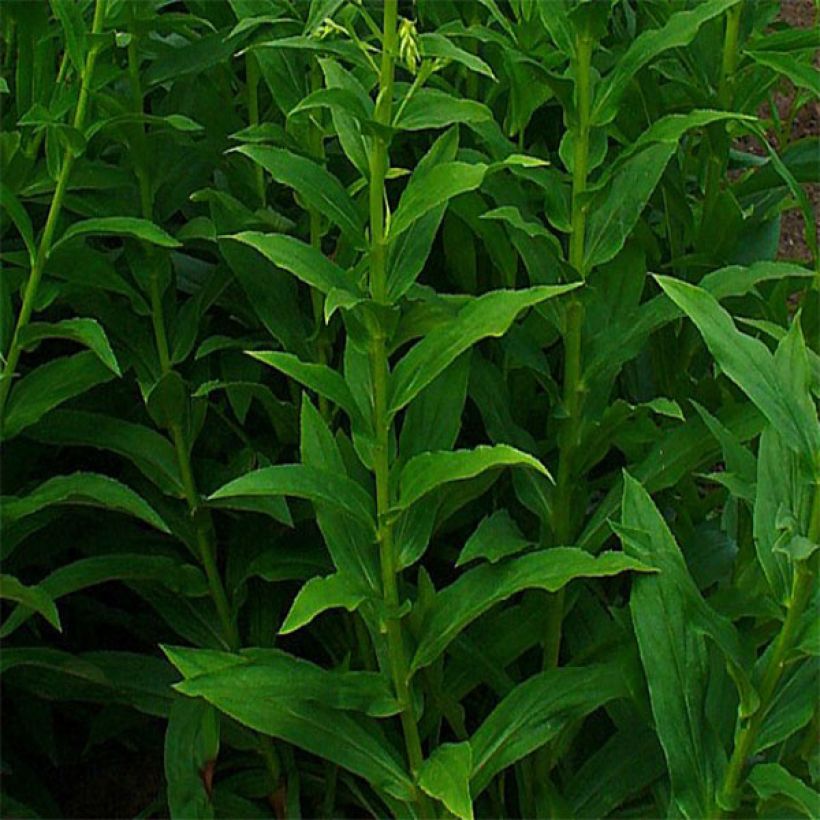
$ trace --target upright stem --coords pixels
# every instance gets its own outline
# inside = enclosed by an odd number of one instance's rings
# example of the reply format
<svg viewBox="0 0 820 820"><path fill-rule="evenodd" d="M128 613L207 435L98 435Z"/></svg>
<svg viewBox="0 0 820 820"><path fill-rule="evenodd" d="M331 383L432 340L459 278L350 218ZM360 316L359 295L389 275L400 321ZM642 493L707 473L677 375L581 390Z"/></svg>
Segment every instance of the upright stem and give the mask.
<svg viewBox="0 0 820 820"><path fill-rule="evenodd" d="M249 125L256 126L260 123L258 90L260 75L258 62L256 57L251 51L246 54L246 85ZM264 208L266 204L266 198L264 170L261 165L255 164L255 180L258 198L260 207Z"/></svg>
<svg viewBox="0 0 820 820"><path fill-rule="evenodd" d="M743 5L742 0L727 11L721 69L718 85L718 104L721 109L728 109L732 104L734 77L739 55L738 51L740 23ZM708 129L712 151L707 169L701 230L710 223L716 204L728 152L725 125L721 123L716 123Z"/></svg>
<svg viewBox="0 0 820 820"><path fill-rule="evenodd" d="M231 650L236 651L240 645L240 639L216 560L216 550L212 535L213 529L209 513L201 507L201 498L196 485L184 430L178 422L169 427L174 446L186 503L194 524L198 553L208 581L210 593L222 627L224 639ZM146 244L145 250L149 257L150 271L149 278L152 321L162 376L169 374L173 367L167 338L158 267L153 249ZM153 221L153 198L149 176L146 170L144 148L145 136L142 124L137 124L135 128L136 148L135 168L139 187L142 217ZM144 101L139 75L139 64L136 37L128 45L128 66L134 109L137 114L143 114Z"/></svg>
<svg viewBox="0 0 820 820"><path fill-rule="evenodd" d="M25 290L20 311L10 344L0 381L0 430L3 424L5 407L14 374L22 351L21 336L29 322L34 309L40 284L53 240L75 158L70 149L66 148L62 164L44 228ZM96 61L103 44L102 38L94 36L86 58L82 73L79 96L72 123L75 130L83 131L88 107L90 88ZM91 35L99 35L102 31L106 0L96 0Z"/></svg>
<svg viewBox="0 0 820 820"><path fill-rule="evenodd" d="M557 544L569 544L574 534L575 526L571 506L574 477L573 463L577 449L583 386L582 379L581 343L584 310L582 302L574 297L567 306L564 347L563 401L566 417L559 441L559 459L557 483L553 513L553 534ZM576 87L577 127L573 158L572 209L569 261L583 279L586 275L585 262L585 242L586 208L582 198L587 186L591 103L591 62L594 40L582 33L577 39L574 66ZM564 594L562 589L551 597L547 617L547 631L544 642L544 667L549 668L557 666L560 649L564 601Z"/></svg>
<svg viewBox="0 0 820 820"><path fill-rule="evenodd" d="M371 361L373 388L373 420L376 443L373 455L373 471L375 475L379 549L384 600L387 612L386 626L390 671L401 708L401 721L409 765L415 775L423 761L421 740L414 712L408 675L409 669L400 619L397 615L399 602L398 575L390 518L389 461L390 422L387 404L389 369L385 335L380 331L371 339ZM385 195L384 183L388 167L388 151L385 139L375 136L370 157L369 213L370 219L370 293L375 303L387 303L386 234L384 199ZM383 46L378 95L374 117L379 124L389 125L391 117L397 30L397 0L384 0Z"/></svg>
<svg viewBox="0 0 820 820"><path fill-rule="evenodd" d="M733 806L737 802L739 790L748 759L754 753L754 746L763 723L772 705L774 695L784 672L788 655L792 648L798 632L805 609L814 592L816 579L816 555L807 560L799 562L795 568L791 595L788 605L786 617L769 655L767 664L759 690L760 705L739 731L732 754L727 767L721 790L722 805ZM820 485L816 485L813 499L808 536L811 542L820 541ZM718 806L715 817L720 818L724 816L724 810Z"/></svg>

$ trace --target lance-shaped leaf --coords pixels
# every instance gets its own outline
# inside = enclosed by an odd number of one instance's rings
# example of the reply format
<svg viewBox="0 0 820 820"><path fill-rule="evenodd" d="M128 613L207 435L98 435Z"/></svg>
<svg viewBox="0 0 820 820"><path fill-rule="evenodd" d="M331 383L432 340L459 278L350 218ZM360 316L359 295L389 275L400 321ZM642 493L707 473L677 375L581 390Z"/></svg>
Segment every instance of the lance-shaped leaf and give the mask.
<svg viewBox="0 0 820 820"><path fill-rule="evenodd" d="M706 817L714 811L725 755L707 713L707 684L711 674L709 653L703 633L693 627L687 586L694 586L674 538L650 497L638 482L626 474L622 510L622 523L633 531L645 533L646 538L625 538L624 546L632 556L655 563L662 570L659 574L637 578L632 589L630 608L647 681L657 732L668 763L674 802L685 817Z"/></svg>
<svg viewBox="0 0 820 820"><path fill-rule="evenodd" d="M211 799L211 780L207 773L208 767L214 765L219 751L220 731L220 721L218 712L212 705L202 700L182 698L175 700L170 711L165 737L164 752L164 766L167 785L168 806L172 820L187 818L214 818L214 809Z"/></svg>
<svg viewBox="0 0 820 820"><path fill-rule="evenodd" d="M473 756L471 791L474 799L484 790L495 775L551 740L569 723L577 720L609 701L627 696L629 692L623 670L615 664L597 666L560 668L540 673L520 684L507 695L483 722L470 739Z"/></svg>
<svg viewBox="0 0 820 820"><path fill-rule="evenodd" d="M175 452L173 446L165 437L148 427L100 413L78 410L57 410L50 413L27 431L27 436L39 441L52 444L86 446L118 453L128 459L165 492L182 496L183 488Z"/></svg>
<svg viewBox="0 0 820 820"><path fill-rule="evenodd" d="M302 361L293 354L276 351L245 351L248 355L281 372L328 399L343 409L354 422L364 423L363 417L345 380L338 372L323 364Z"/></svg>
<svg viewBox="0 0 820 820"><path fill-rule="evenodd" d="M592 122L596 125L604 125L611 121L617 113L620 100L635 74L650 61L663 52L688 45L695 37L703 24L725 12L740 0L706 0L693 9L674 13L661 28L645 31L636 38L617 62L614 69L602 82L597 91L591 114Z"/></svg>
<svg viewBox="0 0 820 820"><path fill-rule="evenodd" d="M239 722L257 731L282 739L365 778L374 787L407 802L414 799L415 789L396 749L387 741L376 722L362 714L348 715L347 710L394 714L398 707L385 679L374 673L352 672L330 672L275 650L246 650L241 654L164 647L171 661L187 679L176 687L186 695L202 697Z"/></svg>
<svg viewBox="0 0 820 820"><path fill-rule="evenodd" d="M465 544L456 562L457 567L479 558L483 558L491 563L495 563L502 559L523 551L533 546L532 542L525 538L507 510L499 510L489 516L484 518Z"/></svg>
<svg viewBox="0 0 820 820"><path fill-rule="evenodd" d="M96 320L88 318L71 318L54 323L38 322L31 322L23 330L20 336L20 343L25 348L32 346L45 339L67 339L83 345L93 352L105 366L111 370L117 376L121 375L119 365L103 328Z"/></svg>
<svg viewBox="0 0 820 820"><path fill-rule="evenodd" d="M31 611L39 613L56 629L61 631L60 618L53 597L44 589L37 585L24 585L16 577L6 574L0 574L0 599L16 602ZM5 637L7 620L0 632L0 636Z"/></svg>
<svg viewBox="0 0 820 820"><path fill-rule="evenodd" d="M18 231L28 252L29 264L33 266L37 252L34 235L34 229L28 213L15 195L7 186L0 182L0 204L14 224Z"/></svg>
<svg viewBox="0 0 820 820"><path fill-rule="evenodd" d="M441 801L450 813L463 820L473 820L473 809L470 794L470 778L472 770L472 752L468 741L459 743L445 743L435 748L430 756L424 760L417 777L419 788L431 796Z"/></svg>
<svg viewBox="0 0 820 820"><path fill-rule="evenodd" d="M820 78L816 69L809 60L801 61L790 55L774 53L763 51L749 51L744 52L757 63L771 69L777 73L786 76L796 87L806 89L816 96L820 96Z"/></svg>
<svg viewBox="0 0 820 820"><path fill-rule="evenodd" d="M402 470L399 480L399 497L396 508L400 510L406 509L417 501L446 483L474 478L487 471L504 467L521 466L532 468L549 477L549 473L542 463L532 456L515 448L503 444L492 446L480 446L471 450L441 451L422 453L412 458Z"/></svg>
<svg viewBox="0 0 820 820"><path fill-rule="evenodd" d="M393 241L424 215L458 195L474 190L480 186L488 169L487 164L450 161L419 169L411 178L402 194L399 204L390 222L389 239Z"/></svg>
<svg viewBox="0 0 820 820"><path fill-rule="evenodd" d="M457 357L483 338L503 336L519 313L525 309L574 289L577 284L542 286L517 291L505 290L493 291L470 301L459 312L453 320L432 330L405 355L396 366L391 376L390 399L390 412L395 413L404 407L425 387L429 384Z"/></svg>
<svg viewBox="0 0 820 820"><path fill-rule="evenodd" d="M223 237L252 247L275 265L288 271L311 287L326 293L333 289L344 291L351 291L351 285L344 271L317 249L296 238L284 234L253 231L245 231Z"/></svg>
<svg viewBox="0 0 820 820"><path fill-rule="evenodd" d="M775 801L775 803L784 803L807 818L816 818L820 809L820 794L789 772L780 763L758 763L752 768L747 781L761 801Z"/></svg>
<svg viewBox="0 0 820 820"><path fill-rule="evenodd" d="M97 385L114 379L114 373L100 361L96 354L90 351L83 351L68 357L63 357L49 361L28 373L13 385L8 403L3 430L4 438L11 438L40 419L53 408ZM4 373L1 378L12 378L11 374Z"/></svg>
<svg viewBox="0 0 820 820"><path fill-rule="evenodd" d="M339 572L328 576L311 578L299 591L280 629L280 634L287 634L295 631L308 624L321 613L333 608L344 608L349 612L354 612L367 597L368 591L363 589L351 578Z"/></svg>
<svg viewBox="0 0 820 820"><path fill-rule="evenodd" d="M597 557L574 547L556 547L494 564L486 564L467 571L454 583L438 592L421 625L416 652L412 661L411 670L415 671L433 662L455 637L473 621L496 604L525 589L540 589L554 593L576 578L613 576L625 571L647 572L653 570L650 565L619 552L607 552Z"/></svg>
<svg viewBox="0 0 820 820"><path fill-rule="evenodd" d="M78 472L73 474L53 477L22 497L4 496L2 507L2 520L9 525L52 505L82 505L114 510L134 516L163 532L169 532L167 526L147 502L130 488L116 480L101 474Z"/></svg>
<svg viewBox="0 0 820 820"><path fill-rule="evenodd" d="M593 197L589 207L590 213L586 228L584 270L588 272L596 266L611 260L620 251L656 187L676 147L672 142L657 142L649 145L623 163L603 189Z"/></svg>
<svg viewBox="0 0 820 820"><path fill-rule="evenodd" d="M258 145L244 145L233 150L246 156L269 172L274 180L295 190L308 206L316 210L339 227L354 246L361 248L364 244L364 226L363 221L354 203L338 179L319 164L284 149Z"/></svg>
<svg viewBox="0 0 820 820"><path fill-rule="evenodd" d="M763 342L739 331L730 315L709 292L694 285L667 277L655 276L667 295L695 323L711 353L725 374L743 390L789 445L815 464L820 457L820 426L805 384L803 390L792 390L787 380L788 374L775 365L775 359ZM792 344L805 351L801 337ZM806 381L808 368L806 364L804 371ZM799 358L799 349L794 355Z"/></svg>
<svg viewBox="0 0 820 820"><path fill-rule="evenodd" d="M226 484L211 495L208 500L222 500L232 498L260 496L291 496L319 502L348 513L357 519L374 527L372 498L360 485L351 479L325 470L300 464L288 464L264 468L250 472Z"/></svg>
<svg viewBox="0 0 820 820"><path fill-rule="evenodd" d="M399 115L393 124L395 128L407 131L441 128L457 123L474 123L490 119L492 115L488 107L474 100L458 98L437 89L425 88L416 92L403 107Z"/></svg>
<svg viewBox="0 0 820 820"><path fill-rule="evenodd" d="M129 236L160 247L173 248L180 247L181 243L162 229L149 220L139 218L122 216L90 218L89 219L74 223L65 231L51 249L51 254L60 246L78 237L102 235Z"/></svg>

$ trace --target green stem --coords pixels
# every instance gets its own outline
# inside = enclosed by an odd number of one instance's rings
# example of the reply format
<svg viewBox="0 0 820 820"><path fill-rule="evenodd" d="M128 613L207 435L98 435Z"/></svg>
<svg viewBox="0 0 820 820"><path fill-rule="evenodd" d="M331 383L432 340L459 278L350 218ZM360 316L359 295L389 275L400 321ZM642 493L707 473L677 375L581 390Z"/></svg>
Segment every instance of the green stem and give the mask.
<svg viewBox="0 0 820 820"><path fill-rule="evenodd" d="M65 153L43 232L25 289L22 303L10 344L0 381L0 429L2 429L5 407L13 378L22 351L21 337L31 318L37 298L39 288L51 247L75 158L68 147ZM82 74L79 96L73 119L73 127L79 131L83 130L88 107L91 82L97 57L103 45L102 37L95 37L88 52ZM91 35L98 35L102 32L106 0L96 0Z"/></svg>
<svg viewBox="0 0 820 820"><path fill-rule="evenodd" d="M564 347L563 401L566 417L559 441L559 463L553 515L553 532L556 544L569 544L574 534L575 524L572 514L572 491L575 477L573 463L578 445L580 415L583 392L581 346L584 311L582 302L575 297L567 305ZM578 39L574 61L577 108L577 128L573 157L572 208L569 260L583 280L586 276L585 249L586 206L582 198L587 186L591 101L591 62L594 40L581 34ZM543 662L545 668L557 667L560 648L565 593L561 590L551 596L548 608Z"/></svg>
<svg viewBox="0 0 820 820"><path fill-rule="evenodd" d="M386 628L390 671L401 710L400 715L409 766L415 776L423 761L422 744L414 711L409 679L409 669L400 619L397 615L399 600L397 567L390 519L389 458L390 420L387 407L389 368L385 335L380 332L371 341L371 362L373 385L373 420L376 443L373 454L373 470L375 475L379 549L384 602L387 610ZM386 233L384 200L388 158L387 144L383 138L375 137L370 157L369 215L370 219L370 292L374 301L383 304L387 302ZM397 30L397 0L384 0L383 45L378 96L374 117L381 125L389 125L391 117ZM419 794L419 804L423 816L430 816L426 809L426 798Z"/></svg>
<svg viewBox="0 0 820 820"><path fill-rule="evenodd" d="M721 67L721 71L718 84L718 107L727 110L732 104L734 77L739 57L739 31L743 4L742 0L727 11ZM708 129L712 151L707 170L701 228L701 233L710 224L716 205L724 169L728 156L728 147L725 125L721 123L716 123Z"/></svg>
<svg viewBox="0 0 820 820"><path fill-rule="evenodd" d="M201 507L201 498L196 485L189 451L183 427L179 423L171 425L169 430L173 443L188 511L193 520L199 557L207 578L210 594L218 615L226 643L232 651L238 650L241 644L237 628L219 571L216 558L216 550L212 535L213 529L209 513ZM167 336L159 277L159 265L151 262L155 259L153 248L145 245L150 267L150 298L153 330L162 376L167 375L173 368ZM153 198L149 176L145 167L145 134L141 123L135 126L136 149L135 170L139 187L142 217L153 221ZM136 35L128 45L128 66L134 109L137 114L143 114L144 102L140 80Z"/></svg>
<svg viewBox="0 0 820 820"><path fill-rule="evenodd" d="M754 746L763 723L772 705L774 695L785 670L787 659L798 633L804 611L814 592L816 578L812 558L797 564L794 573L791 596L788 603L786 617L769 654L766 668L759 689L759 707L741 728L737 736L734 749L726 770L721 790L721 804L727 806L735 806L739 797L739 790L748 759L754 752ZM815 542L820 541L820 484L814 492L808 536L809 540ZM719 806L715 816L721 819L726 813Z"/></svg>

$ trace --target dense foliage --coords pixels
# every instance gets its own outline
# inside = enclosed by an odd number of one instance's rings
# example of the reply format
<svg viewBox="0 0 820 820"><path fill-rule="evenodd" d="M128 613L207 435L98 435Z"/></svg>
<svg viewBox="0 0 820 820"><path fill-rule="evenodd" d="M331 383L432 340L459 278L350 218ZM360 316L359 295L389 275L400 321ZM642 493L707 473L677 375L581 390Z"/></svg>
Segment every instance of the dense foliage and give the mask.
<svg viewBox="0 0 820 820"><path fill-rule="evenodd" d="M164 763L165 786L142 817L638 817L819 816L817 546L820 539L820 383L817 240L806 183L818 180L818 136L792 139L791 119L820 92L812 60L817 32L784 26L771 0L309 0L5 0L2 4L2 277L0 281L2 465L3 816L66 816L51 780L65 763L119 747ZM784 210L802 212L811 260L775 260ZM786 115L773 97L793 87Z"/></svg>

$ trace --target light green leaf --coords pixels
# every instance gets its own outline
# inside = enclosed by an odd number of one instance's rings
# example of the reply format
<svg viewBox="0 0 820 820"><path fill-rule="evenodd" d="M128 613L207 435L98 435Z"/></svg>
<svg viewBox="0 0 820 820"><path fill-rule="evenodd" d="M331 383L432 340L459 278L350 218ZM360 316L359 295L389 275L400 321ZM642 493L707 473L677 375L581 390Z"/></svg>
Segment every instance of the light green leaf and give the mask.
<svg viewBox="0 0 820 820"><path fill-rule="evenodd" d="M344 271L317 249L295 238L282 234L245 231L222 238L240 242L253 248L274 264L288 271L305 283L325 293L334 288L345 292L352 291L351 285Z"/></svg>
<svg viewBox="0 0 820 820"><path fill-rule="evenodd" d="M164 753L164 767L167 786L168 806L172 820L187 820L191 818L214 818L214 809L203 774L208 765L215 763L219 751L220 731L220 720L218 712L208 703L202 700L179 698L172 703L165 736Z"/></svg>
<svg viewBox="0 0 820 820"><path fill-rule="evenodd" d="M454 638L470 623L496 604L523 590L532 588L554 593L576 578L589 577L606 577L627 571L648 572L653 568L644 562L615 552L606 552L597 557L574 547L555 547L494 564L484 564L467 571L452 584L439 591L420 628L417 649L412 661L411 670L415 671L433 662Z"/></svg>
<svg viewBox="0 0 820 820"><path fill-rule="evenodd" d="M457 123L474 123L490 119L492 115L490 110L483 104L473 100L455 97L437 89L425 88L415 92L400 112L393 124L395 128L408 131L442 128Z"/></svg>
<svg viewBox="0 0 820 820"><path fill-rule="evenodd" d="M337 226L358 249L364 247L364 225L360 214L339 180L320 165L308 159L283 149L257 145L244 145L233 150L246 156L269 172L274 180L295 190L310 207L314 208Z"/></svg>
<svg viewBox="0 0 820 820"><path fill-rule="evenodd" d="M767 67L786 77L797 87L806 89L816 96L820 98L820 75L810 60L801 61L791 55L764 51L750 51L745 52L754 62Z"/></svg>
<svg viewBox="0 0 820 820"><path fill-rule="evenodd" d="M656 276L657 281L672 301L691 318L697 327L710 351L725 374L742 389L793 449L801 453L812 463L816 463L820 455L820 424L814 411L806 388L802 393L790 389L784 373L775 364L774 358L762 341L738 331L730 315L709 292L694 285L667 277Z"/></svg>
<svg viewBox="0 0 820 820"><path fill-rule="evenodd" d="M408 508L417 501L446 483L474 478L487 471L504 467L521 466L532 468L549 477L549 473L542 463L529 454L507 445L500 444L493 446L480 446L471 450L439 451L422 453L410 459L399 476L399 496L396 509L403 510Z"/></svg>
<svg viewBox="0 0 820 820"><path fill-rule="evenodd" d="M502 509L484 518L465 544L456 562L457 567L482 557L491 563L496 563L500 560L525 550L534 545L529 540L525 538L507 510Z"/></svg>
<svg viewBox="0 0 820 820"><path fill-rule="evenodd" d="M300 464L287 464L259 469L248 473L226 484L210 496L208 500L219 500L236 497L251 496L289 496L302 498L328 505L349 514L360 521L374 527L372 498L359 484L345 476L335 474L325 470Z"/></svg>
<svg viewBox="0 0 820 820"><path fill-rule="evenodd" d="M139 218L122 216L114 216L89 219L74 223L66 230L52 247L50 253L54 252L57 248L78 237L101 235L126 235L161 247L174 248L182 246L176 239L149 220Z"/></svg>
<svg viewBox="0 0 820 820"><path fill-rule="evenodd" d="M453 320L432 330L405 355L395 367L390 380L390 412L394 414L405 406L458 356L480 340L489 337L500 337L505 333L520 312L548 299L561 295L575 288L577 284L534 287L517 291L505 290L493 291L471 300L462 308Z"/></svg>
<svg viewBox="0 0 820 820"><path fill-rule="evenodd" d="M90 318L71 318L54 323L36 322L30 322L24 329L20 336L20 343L25 349L44 339L66 339L77 342L87 347L96 354L100 361L116 375L121 375L120 368L103 327L95 320Z"/></svg>
<svg viewBox="0 0 820 820"><path fill-rule="evenodd" d="M420 53L424 57L436 57L451 60L464 66L477 73L482 74L492 80L497 80L490 66L478 56L459 47L450 39L439 33L422 33L419 38Z"/></svg>
<svg viewBox="0 0 820 820"><path fill-rule="evenodd" d="M112 379L114 375L110 369L101 363L96 354L90 351L83 351L72 356L53 359L30 372L13 385L8 404L3 432L5 438L10 438L42 418L49 410L97 385ZM8 378L11 374L3 374L2 378Z"/></svg>
<svg viewBox="0 0 820 820"><path fill-rule="evenodd" d="M658 55L668 50L686 46L693 40L704 23L722 14L740 0L706 0L691 10L682 11L672 14L663 27L645 31L636 38L617 62L615 68L598 87L592 109L591 118L594 125L606 125L616 116L620 100L632 79L639 70Z"/></svg>
<svg viewBox="0 0 820 820"><path fill-rule="evenodd" d="M119 511L133 516L164 532L169 532L167 526L148 503L127 486L107 476L94 473L78 472L72 474L56 476L44 482L23 497L3 496L2 520L7 523L16 522L52 505L76 505L97 507Z"/></svg>
<svg viewBox="0 0 820 820"><path fill-rule="evenodd" d="M353 613L367 597L367 592L361 589L355 581L339 572L328 576L311 578L299 591L280 629L280 634L286 634L296 631L309 623L321 613L333 608L344 608Z"/></svg>
<svg viewBox="0 0 820 820"><path fill-rule="evenodd" d="M24 585L16 578L7 574L0 574L0 599L13 601L41 615L58 631L62 631L59 615L53 597L39 585ZM5 638L8 620L0 631L0 636Z"/></svg>
<svg viewBox="0 0 820 820"><path fill-rule="evenodd" d="M436 208L447 203L451 199L463 193L477 189L481 184L489 167L482 163L470 163L458 161L437 164L427 168L419 169L414 173L403 192L395 213L391 216L388 238L392 242L419 219Z"/></svg>
<svg viewBox="0 0 820 820"><path fill-rule="evenodd" d="M763 801L775 799L785 800L807 818L816 818L820 812L820 794L789 772L778 763L757 763L752 769L748 777L748 782L759 798Z"/></svg>
<svg viewBox="0 0 820 820"><path fill-rule="evenodd" d="M671 780L673 801L685 817L706 817L713 811L722 774L721 761L725 759L718 736L707 715L707 685L711 674L708 648L702 633L693 627L690 596L686 588L694 587L674 538L650 497L637 481L626 474L622 510L622 523L634 532L645 534L645 538L622 538L629 555L656 564L662 571L656 575L639 577L633 583L630 608L650 694L650 700L659 738L666 756Z"/></svg>
<svg viewBox="0 0 820 820"><path fill-rule="evenodd" d="M450 813L463 820L473 820L473 809L470 794L470 778L472 770L472 754L469 742L445 743L435 748L430 756L423 763L417 775L417 781L420 788L429 795L441 801Z"/></svg>

